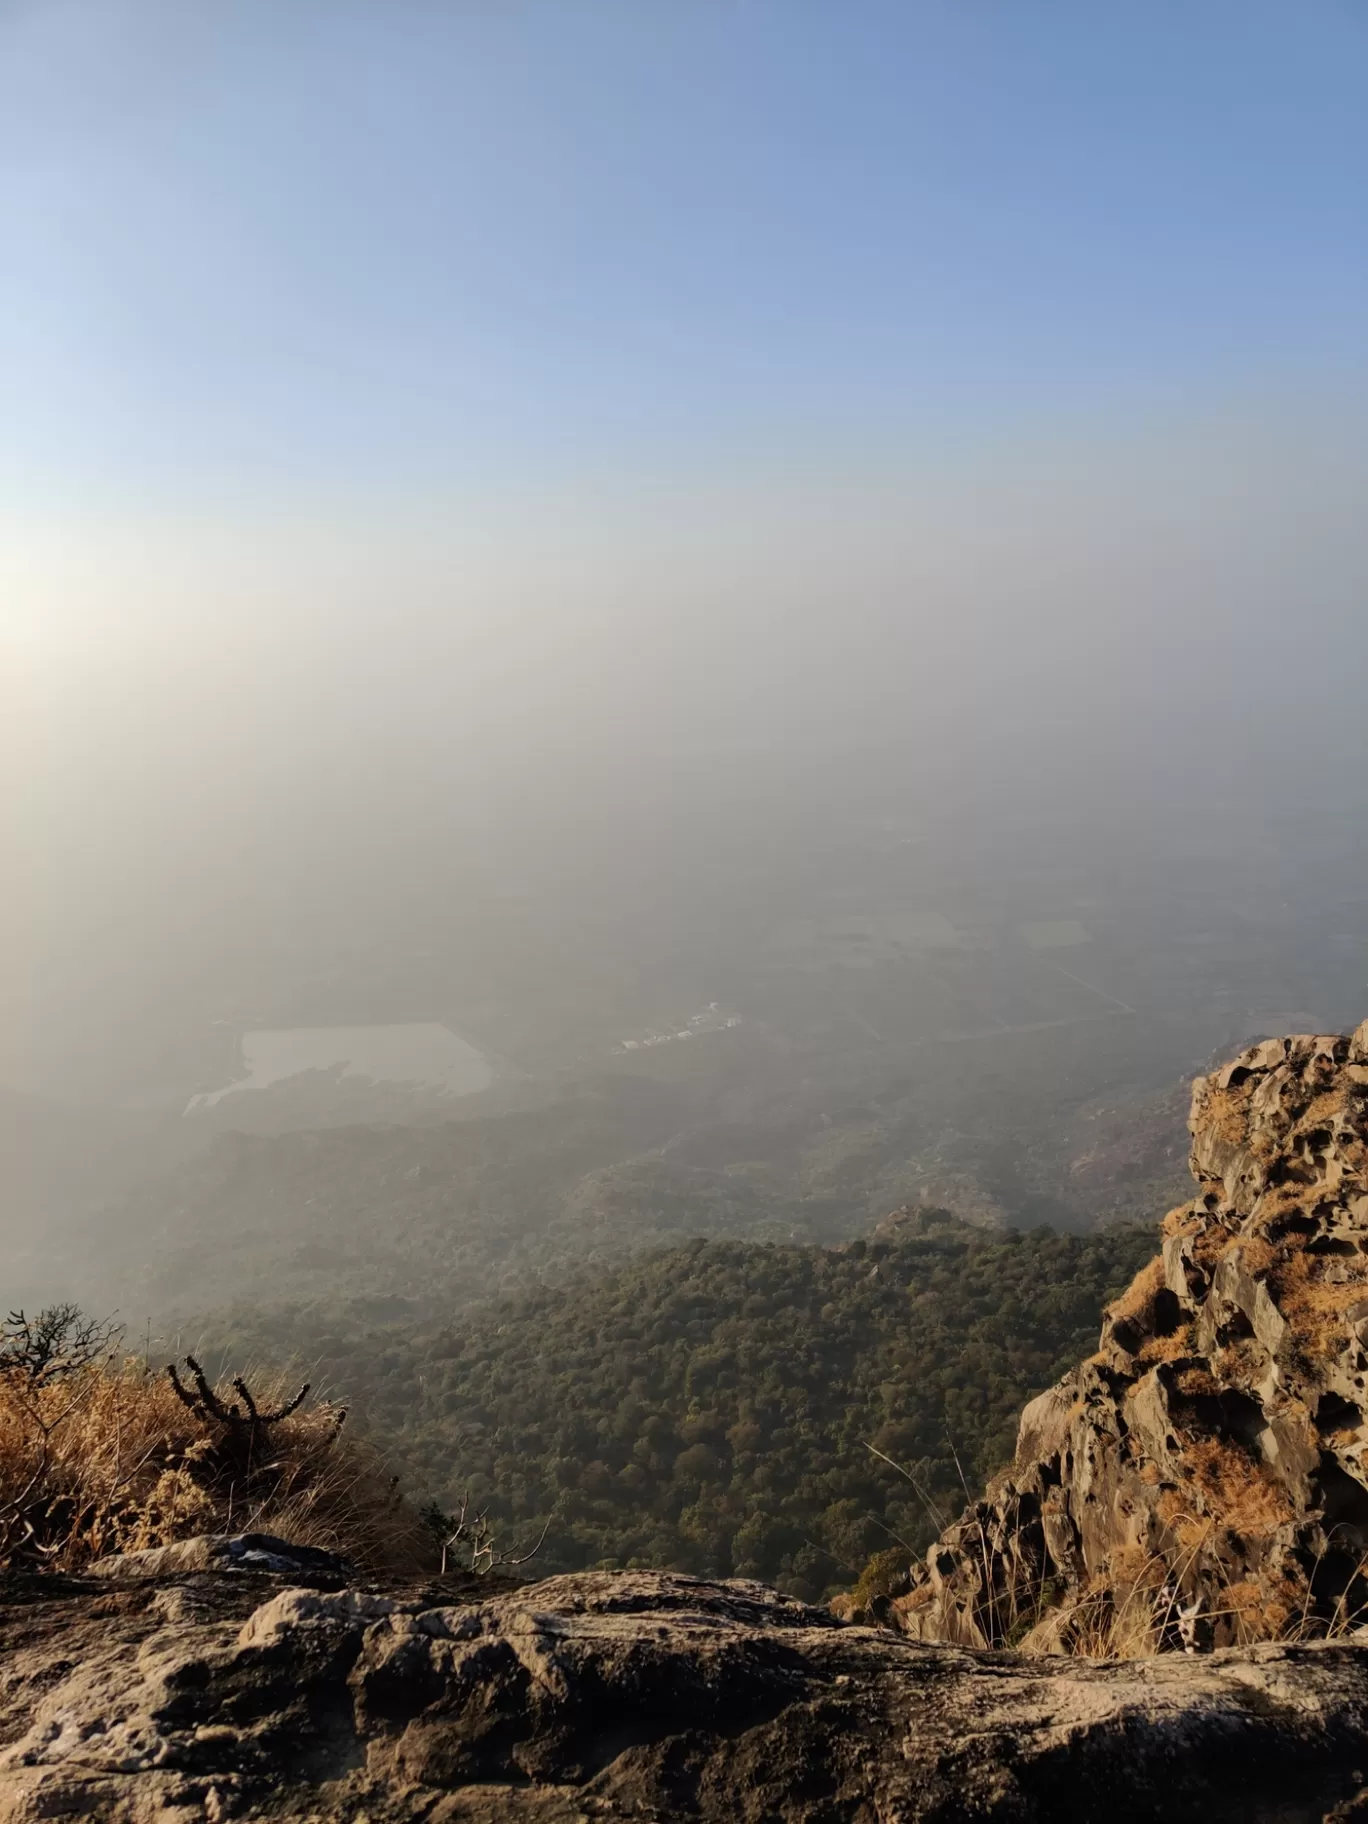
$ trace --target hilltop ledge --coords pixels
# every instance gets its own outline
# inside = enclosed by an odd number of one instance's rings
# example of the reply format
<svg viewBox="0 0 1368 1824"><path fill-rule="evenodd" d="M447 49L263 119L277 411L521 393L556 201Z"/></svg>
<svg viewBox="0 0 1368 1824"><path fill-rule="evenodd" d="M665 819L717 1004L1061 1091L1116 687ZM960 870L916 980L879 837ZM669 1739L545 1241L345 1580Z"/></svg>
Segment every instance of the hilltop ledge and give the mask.
<svg viewBox="0 0 1368 1824"><path fill-rule="evenodd" d="M1149 1819L1314 1820L1368 1816L1354 1805L1368 1767L1368 1649L1322 1643L1105 1664L922 1645L885 1630L851 1626L761 1586L641 1573L566 1575L479 1601L454 1591L306 1590L243 1571L119 1587L74 1585L0 1609L4 1635L0 1817L8 1824L71 1816L140 1824L240 1819L387 1824L521 1819L552 1824L595 1818L773 1820Z"/></svg>

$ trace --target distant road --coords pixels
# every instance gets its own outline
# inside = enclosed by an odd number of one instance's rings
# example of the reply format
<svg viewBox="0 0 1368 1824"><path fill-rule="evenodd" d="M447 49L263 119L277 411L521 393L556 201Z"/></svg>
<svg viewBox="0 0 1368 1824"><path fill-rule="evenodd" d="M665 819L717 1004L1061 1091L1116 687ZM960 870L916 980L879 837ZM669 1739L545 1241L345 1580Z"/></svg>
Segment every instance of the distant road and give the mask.
<svg viewBox="0 0 1368 1824"><path fill-rule="evenodd" d="M1113 1007L1125 1013L1134 1014L1135 1009L1068 970L1058 963L1049 958L1041 956L1037 953L1037 960L1079 985L1099 996Z"/></svg>

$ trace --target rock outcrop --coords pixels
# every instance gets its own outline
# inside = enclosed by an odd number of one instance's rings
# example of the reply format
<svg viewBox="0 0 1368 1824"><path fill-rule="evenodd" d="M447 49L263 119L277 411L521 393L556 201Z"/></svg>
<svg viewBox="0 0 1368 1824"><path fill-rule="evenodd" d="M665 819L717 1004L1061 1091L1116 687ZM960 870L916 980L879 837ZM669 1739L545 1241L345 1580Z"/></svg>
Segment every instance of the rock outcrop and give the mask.
<svg viewBox="0 0 1368 1824"><path fill-rule="evenodd" d="M87 1568L84 1576L117 1584L134 1583L208 1571L232 1574L262 1572L281 1574L298 1583L337 1588L355 1574L351 1565L339 1555L263 1533L203 1534L162 1546L110 1555L97 1560Z"/></svg>
<svg viewBox="0 0 1368 1824"><path fill-rule="evenodd" d="M285 1824L457 1824L457 1820L561 1824L597 1818L907 1824L1073 1820L1368 1824L1368 1103L1368 1023L1352 1036L1267 1040L1193 1088L1191 1159L1200 1194L1166 1219L1162 1252L1106 1314L1099 1352L1024 1410L1014 1463L942 1538L867 1627L755 1585L640 1572L559 1577L520 1587L467 1577L417 1589L357 1585L343 1561L264 1535L215 1536L99 1563L86 1578L0 1582L0 1824L79 1817L137 1824L278 1820Z"/></svg>
<svg viewBox="0 0 1368 1824"><path fill-rule="evenodd" d="M1368 1816L1368 1648L1317 1642L1108 1664L921 1645L884 1629L854 1627L760 1586L642 1573L567 1575L486 1598L482 1590L297 1589L265 1574L239 1570L113 1587L88 1583L0 1593L0 1821L85 1817L121 1824L273 1819L298 1824L455 1824L459 1820L559 1824L601 1818L957 1824L961 1820L1192 1820L1295 1823Z"/></svg>
<svg viewBox="0 0 1368 1824"><path fill-rule="evenodd" d="M938 1542L880 1614L919 1640L1124 1653L1348 1634L1368 1612L1368 1021L1351 1036L1298 1036L1261 1042L1192 1089L1190 1162L1200 1195L1165 1219L1162 1252L1107 1312L1098 1353L1023 1411L1014 1463Z"/></svg>

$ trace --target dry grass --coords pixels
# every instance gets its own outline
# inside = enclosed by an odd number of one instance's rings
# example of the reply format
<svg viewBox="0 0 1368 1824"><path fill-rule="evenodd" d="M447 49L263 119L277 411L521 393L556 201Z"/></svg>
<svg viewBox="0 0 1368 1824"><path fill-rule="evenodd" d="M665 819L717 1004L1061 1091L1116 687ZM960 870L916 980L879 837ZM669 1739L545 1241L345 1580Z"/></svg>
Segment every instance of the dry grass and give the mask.
<svg viewBox="0 0 1368 1824"><path fill-rule="evenodd" d="M1191 1321L1181 1325L1167 1336L1151 1336L1143 1345L1136 1359L1150 1366L1162 1362L1172 1362L1191 1353L1193 1346Z"/></svg>
<svg viewBox="0 0 1368 1824"><path fill-rule="evenodd" d="M1299 1248L1286 1251L1276 1269L1276 1299L1299 1352L1309 1362L1341 1353L1348 1343L1346 1308L1364 1296L1368 1283L1368 1271L1358 1262L1349 1270L1342 1260L1326 1261Z"/></svg>
<svg viewBox="0 0 1368 1824"><path fill-rule="evenodd" d="M1077 1657L1111 1659L1151 1657L1182 1646L1187 1611L1177 1587L1206 1544L1206 1535L1192 1544L1173 1566L1152 1557L1137 1571L1132 1566L1099 1580L1084 1596L1071 1619L1069 1649ZM1347 1590L1330 1615L1312 1613L1309 1586L1287 1575L1262 1582L1252 1577L1226 1583L1218 1577L1214 1600L1204 1599L1195 1611L1195 1626L1211 1644L1210 1629L1220 1624L1220 1637L1232 1645L1248 1646L1264 1642L1344 1638L1364 1621L1363 1608L1352 1604Z"/></svg>
<svg viewBox="0 0 1368 1824"><path fill-rule="evenodd" d="M1286 1573L1272 1581L1272 1588L1253 1585L1259 1596L1251 1606L1246 1599L1247 1583L1234 1586L1244 1603L1239 1612L1240 1631L1237 1645L1245 1645L1271 1639L1284 1640L1308 1638L1308 1622L1309 1590L1307 1585Z"/></svg>
<svg viewBox="0 0 1368 1824"><path fill-rule="evenodd" d="M1235 1237L1224 1252L1229 1253L1238 1248L1239 1252L1239 1263L1250 1276L1255 1278L1269 1274L1280 1256L1264 1235L1244 1235Z"/></svg>
<svg viewBox="0 0 1368 1824"><path fill-rule="evenodd" d="M1266 1594L1259 1582L1253 1578L1246 1578L1225 1586L1224 1599L1233 1616L1239 1644L1244 1645L1269 1636L1269 1628L1275 1635L1286 1629L1299 1615L1298 1605L1290 1601L1275 1613L1271 1612Z"/></svg>
<svg viewBox="0 0 1368 1824"><path fill-rule="evenodd" d="M1351 1266L1339 1257L1318 1257L1302 1249L1292 1249L1285 1254L1279 1265L1277 1277L1278 1304L1286 1317L1295 1318L1298 1314L1338 1316L1361 1296L1368 1285L1368 1263L1354 1261Z"/></svg>
<svg viewBox="0 0 1368 1824"><path fill-rule="evenodd" d="M1192 1232L1191 1257L1196 1265L1209 1275L1240 1238L1238 1218L1234 1219L1237 1226L1231 1226L1232 1218L1228 1215L1223 1219L1213 1215L1204 1219Z"/></svg>
<svg viewBox="0 0 1368 1824"><path fill-rule="evenodd" d="M1345 1112L1348 1100L1347 1092L1342 1085L1317 1094L1298 1117L1292 1131L1295 1137L1322 1127L1333 1127Z"/></svg>
<svg viewBox="0 0 1368 1824"><path fill-rule="evenodd" d="M1241 1562L1240 1541L1273 1535L1295 1518L1290 1498L1265 1469L1237 1446L1216 1438L1190 1435L1183 1438L1183 1457L1190 1476L1183 1487L1163 1486L1153 1509L1168 1535L1160 1546L1120 1542L1088 1584L1051 1618L1047 1612L1028 1649L1107 1659L1147 1657L1184 1648L1200 1651L1213 1645L1343 1638L1368 1621L1368 1554L1347 1577L1337 1571L1338 1599L1318 1591L1320 1565L1310 1569L1293 1557L1235 1577L1225 1566ZM1160 1478L1145 1464L1139 1478L1153 1488ZM1186 1599L1199 1590L1201 1601Z"/></svg>
<svg viewBox="0 0 1368 1824"><path fill-rule="evenodd" d="M1223 1385L1257 1382L1268 1358L1260 1345L1252 1338L1240 1337L1222 1346L1211 1359L1215 1375Z"/></svg>
<svg viewBox="0 0 1368 1824"><path fill-rule="evenodd" d="M1214 1438L1185 1438L1183 1451L1196 1489L1163 1488L1154 1507L1170 1541L1158 1550L1139 1542L1119 1544L1062 1619L1058 1645L1073 1656L1103 1659L1144 1658L1192 1644L1198 1629L1210 1644L1212 1628L1239 1644L1349 1632L1352 1621L1345 1601L1332 1619L1313 1612L1309 1585L1287 1575L1271 1582L1250 1577L1227 1586L1214 1547L1228 1529L1246 1536L1270 1533L1292 1517L1287 1495L1244 1451ZM1209 1592L1200 1603L1190 1606L1179 1592L1196 1587ZM1159 1477L1142 1473L1142 1480L1154 1487Z"/></svg>
<svg viewBox="0 0 1368 1824"><path fill-rule="evenodd" d="M1252 1458L1241 1447L1215 1437L1190 1437L1184 1440L1183 1460L1200 1495L1207 1515L1246 1538L1270 1532L1294 1518L1290 1497L1265 1466Z"/></svg>
<svg viewBox="0 0 1368 1824"><path fill-rule="evenodd" d="M432 1545L372 1451L342 1431L340 1409L320 1401L245 1437L186 1407L166 1377L133 1360L106 1358L45 1381L14 1372L0 1373L0 1562L37 1564L73 1572L102 1555L164 1544L199 1533L261 1531L338 1552L365 1570L419 1570L432 1558ZM258 1375L251 1388L262 1410L283 1403L284 1386ZM225 1402L238 1397L222 1388Z"/></svg>
<svg viewBox="0 0 1368 1824"><path fill-rule="evenodd" d="M1208 1128L1220 1139L1230 1145L1239 1145L1246 1140L1248 1131L1247 1096L1242 1096L1236 1091L1211 1088L1207 1094L1202 1114L1202 1125Z"/></svg>
<svg viewBox="0 0 1368 1824"><path fill-rule="evenodd" d="M1156 1505L1156 1512L1180 1548L1189 1553L1199 1550L1210 1535L1213 1525L1212 1517L1193 1511L1194 1504L1172 1485L1163 1488Z"/></svg>
<svg viewBox="0 0 1368 1824"><path fill-rule="evenodd" d="M1107 1314L1114 1320L1135 1320L1143 1322L1151 1313L1155 1299L1166 1286L1165 1271L1162 1256L1156 1256L1139 1272L1126 1290L1107 1307Z"/></svg>
<svg viewBox="0 0 1368 1824"><path fill-rule="evenodd" d="M1298 1623L1286 1629L1280 1638L1291 1639L1342 1639L1365 1625L1368 1620L1368 1553L1359 1558L1355 1573L1349 1580L1328 1619L1309 1613L1309 1603L1304 1603Z"/></svg>
<svg viewBox="0 0 1368 1824"><path fill-rule="evenodd" d="M1298 1214L1303 1211L1309 1190L1313 1188L1298 1182L1275 1185L1263 1192L1255 1204L1251 1229L1256 1232L1273 1231L1281 1217Z"/></svg>
<svg viewBox="0 0 1368 1824"><path fill-rule="evenodd" d="M1077 1604L1068 1628L1068 1649L1073 1657L1096 1659L1128 1659L1152 1657L1159 1652L1174 1599L1167 1590L1168 1568L1163 1559L1138 1547L1119 1548L1107 1577L1096 1580Z"/></svg>
<svg viewBox="0 0 1368 1824"><path fill-rule="evenodd" d="M1068 1650L1073 1656L1100 1659L1146 1658L1194 1644L1199 1632L1219 1622L1228 1623L1239 1645L1272 1638L1291 1638L1304 1613L1291 1598L1274 1615L1265 1591L1254 1581L1221 1588L1217 1602L1186 1603L1182 1592L1214 1532L1212 1521L1193 1524L1182 1550L1168 1558L1137 1545L1119 1547L1106 1571L1092 1582L1074 1609L1068 1627Z"/></svg>

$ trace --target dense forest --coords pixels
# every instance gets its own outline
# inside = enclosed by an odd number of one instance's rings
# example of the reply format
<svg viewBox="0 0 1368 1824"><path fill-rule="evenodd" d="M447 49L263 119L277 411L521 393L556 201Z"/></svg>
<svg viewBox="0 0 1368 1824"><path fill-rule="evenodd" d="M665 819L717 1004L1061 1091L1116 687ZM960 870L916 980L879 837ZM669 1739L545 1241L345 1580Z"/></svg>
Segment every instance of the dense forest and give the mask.
<svg viewBox="0 0 1368 1824"><path fill-rule="evenodd" d="M1094 1347L1101 1307L1155 1251L1151 1226L1119 1226L1086 1236L1034 1231L983 1232L940 1212L917 1212L842 1247L713 1240L643 1254L615 1268L586 1267L503 1294L445 1326L377 1325L358 1331L355 1312L302 1308L238 1317L212 1339L222 1353L294 1354L361 1410L413 1493L451 1510L465 1493L489 1512L509 1548L547 1529L539 1564L546 1570L643 1565L761 1578L809 1599L852 1581L873 1552L919 1550L1011 1451L1022 1403Z"/></svg>

